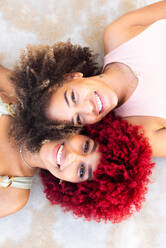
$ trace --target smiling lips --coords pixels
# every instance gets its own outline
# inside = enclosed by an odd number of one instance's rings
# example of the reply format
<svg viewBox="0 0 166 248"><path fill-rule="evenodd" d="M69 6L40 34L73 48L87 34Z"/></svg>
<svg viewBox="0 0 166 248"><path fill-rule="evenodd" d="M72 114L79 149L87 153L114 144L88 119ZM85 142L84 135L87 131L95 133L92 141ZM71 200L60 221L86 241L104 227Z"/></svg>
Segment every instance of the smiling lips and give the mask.
<svg viewBox="0 0 166 248"><path fill-rule="evenodd" d="M56 163L58 167L59 169L61 164L62 158L62 153L64 145L65 144L61 144L61 145L56 146L54 150L53 156Z"/></svg>
<svg viewBox="0 0 166 248"><path fill-rule="evenodd" d="M95 98L98 111L99 115L102 111L103 113L103 103L100 96L99 95L95 90L94 94L95 92Z"/></svg>

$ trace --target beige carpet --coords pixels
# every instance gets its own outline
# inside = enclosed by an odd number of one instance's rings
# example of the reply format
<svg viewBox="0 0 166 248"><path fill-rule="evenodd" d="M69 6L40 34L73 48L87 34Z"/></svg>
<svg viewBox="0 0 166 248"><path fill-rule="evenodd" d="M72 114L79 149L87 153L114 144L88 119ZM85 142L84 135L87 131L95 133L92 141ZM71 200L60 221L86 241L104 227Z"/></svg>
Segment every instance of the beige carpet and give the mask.
<svg viewBox="0 0 166 248"><path fill-rule="evenodd" d="M142 210L138 213L128 220L120 224L86 222L81 219L76 219L69 213L63 213L59 207L51 207L42 192L42 186L38 175L35 178L30 199L26 207L17 214L4 218L0 219L0 248L95 248L166 248L166 238L166 159L156 159L157 166L154 170L152 177L152 183L149 188L147 199ZM66 40L70 38L73 42L77 42L89 46L102 55L103 51L102 35L105 27L118 16L128 11L145 5L155 1L144 0L50 0L0 0L0 63L7 67L11 68L19 56L20 50L28 44L53 43L59 40ZM103 60L101 55L100 61Z"/></svg>

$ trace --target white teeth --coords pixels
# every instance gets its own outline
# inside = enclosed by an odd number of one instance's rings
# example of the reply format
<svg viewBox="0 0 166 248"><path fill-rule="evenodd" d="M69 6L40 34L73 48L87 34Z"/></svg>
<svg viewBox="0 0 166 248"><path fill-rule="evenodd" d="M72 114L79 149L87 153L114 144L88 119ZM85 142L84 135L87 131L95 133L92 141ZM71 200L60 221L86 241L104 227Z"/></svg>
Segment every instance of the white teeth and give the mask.
<svg viewBox="0 0 166 248"><path fill-rule="evenodd" d="M57 164L59 164L60 166L61 162L61 158L63 147L65 145L61 145L57 153Z"/></svg>
<svg viewBox="0 0 166 248"><path fill-rule="evenodd" d="M99 111L99 113L102 109L102 103L98 95L95 93L95 96L98 107Z"/></svg>

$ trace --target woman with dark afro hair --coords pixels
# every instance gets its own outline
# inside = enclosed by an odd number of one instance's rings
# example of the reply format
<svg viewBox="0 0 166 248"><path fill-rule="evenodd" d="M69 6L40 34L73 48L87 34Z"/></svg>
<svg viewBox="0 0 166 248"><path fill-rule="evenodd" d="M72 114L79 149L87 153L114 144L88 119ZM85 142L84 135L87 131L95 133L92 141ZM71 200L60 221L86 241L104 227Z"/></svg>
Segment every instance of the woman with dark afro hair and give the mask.
<svg viewBox="0 0 166 248"><path fill-rule="evenodd" d="M83 48L78 45L73 45L69 42L64 43L62 42L58 42L52 46L45 45L35 46L28 46L26 50L22 53L20 60L14 68L10 80L16 92L17 98L17 103L15 107L15 118L12 125L11 134L20 145L23 142L30 151L38 151L46 133L49 139L53 139L60 140L72 133L77 133L81 127L75 126L69 122L49 119L46 114L49 102L49 100L54 92L61 88L65 79L68 74L78 70L85 73L83 74L87 76L99 74L99 67L96 62L96 57L89 48L85 47ZM56 129L53 136L51 133ZM60 108L59 103L57 109Z"/></svg>
<svg viewBox="0 0 166 248"><path fill-rule="evenodd" d="M77 45L73 45L69 42L64 43L60 42L52 46L34 47L29 48L14 71L13 79L19 99L18 107L16 113L17 121L13 127L13 134L19 142L24 140L29 149L37 149L43 138L43 133L49 133L51 129L56 127L57 140L63 138L67 133L76 132L78 126L88 124L96 123L114 109L116 113L135 125L139 125L143 126L145 134L150 140L151 144L155 151L155 155L165 157L166 155L166 103L165 99L166 85L165 63L166 53L166 36L162 34L166 27L166 1L160 1L156 3L128 13L120 17L107 27L104 32L104 49L105 53L103 70L100 69L96 62L96 57L89 48Z"/></svg>
<svg viewBox="0 0 166 248"><path fill-rule="evenodd" d="M40 173L44 187L44 191L51 204L60 204L65 211L71 210L77 217L84 217L88 220L92 220L101 221L99 220L111 221L115 223L119 222L129 217L136 210L138 211L141 207L147 192L147 186L149 182L149 177L152 172L152 169L154 165L151 161L152 152L147 139L143 135L143 131L140 127L130 125L124 120L111 114L98 123L87 127L86 128L86 134L94 140L95 140L100 147L96 149L100 152L100 161L95 171L91 171L91 178L87 181L78 183L74 183L63 181L59 184L59 180L52 175L49 171L43 170ZM92 165L82 159L81 165L78 165L80 175L87 180L87 174ZM66 153L66 148L64 142L60 150L60 155L58 154L62 160L59 168L65 171L63 166L64 156ZM83 147L87 149L84 155L91 152L93 146L90 141ZM74 173L71 168L70 174ZM67 166L70 167L70 162Z"/></svg>

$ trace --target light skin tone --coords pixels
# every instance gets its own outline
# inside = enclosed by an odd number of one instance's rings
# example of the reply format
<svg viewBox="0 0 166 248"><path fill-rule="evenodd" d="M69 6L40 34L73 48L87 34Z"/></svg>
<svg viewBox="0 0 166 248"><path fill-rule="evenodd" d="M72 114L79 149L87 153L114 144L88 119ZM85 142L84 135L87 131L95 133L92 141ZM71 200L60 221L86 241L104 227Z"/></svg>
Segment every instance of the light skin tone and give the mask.
<svg viewBox="0 0 166 248"><path fill-rule="evenodd" d="M105 90L106 90L105 86L109 87L108 92L102 94L106 94L107 102L111 101L114 105L110 104L110 110L106 109L106 112L98 114L94 112L93 117L90 116L86 119L87 112L84 113L82 102L80 104L81 108L77 110L74 108L67 111L71 114L66 116L57 116L57 113L52 109L57 102L54 98L50 100L51 111L49 107L47 111L48 116L54 119L66 120L69 121L76 118L79 112L83 116L85 123L93 123L98 121L110 111L117 106L119 106L124 103L136 88L138 81L132 70L124 65L116 63L116 65L110 65L106 67L103 74L95 78L100 85L99 90L104 86ZM161 1L146 7L130 12L119 18L107 27L104 33L104 45L105 55L125 42L139 34L155 21L166 17L166 1ZM1 158L0 175L33 176L35 170L25 167L25 164L20 160L19 151L14 144L8 142L8 132L10 124L10 117L2 116L0 123ZM145 134L149 139L152 148L153 156L166 156L166 120L154 117L128 117L127 120L133 124L144 126ZM29 190L26 190L14 188L6 188L4 189L0 189L0 197L1 201L0 208L0 217L6 216L15 212L22 208L27 202L29 195ZM9 80L10 71L0 67L0 92L2 97L5 96L5 102L14 102L15 98L15 94ZM94 106L94 91L98 91L98 88L94 88L87 94L91 97L87 99L86 106L93 102ZM66 80L66 86L72 79L81 79L75 75L70 75ZM81 96L82 101L87 98L82 91ZM91 113L94 108L87 107ZM61 103L64 108L65 100L63 98L63 104ZM119 73L113 73L118 69ZM63 89L62 96L64 95L64 87ZM109 97L114 97L110 101ZM82 78L83 81L88 79ZM112 66L114 66L114 71Z"/></svg>
<svg viewBox="0 0 166 248"><path fill-rule="evenodd" d="M73 135L67 139L58 142L54 141L49 141L43 144L39 152L40 153L32 154L24 149L23 152L24 159L33 167L37 167L41 168L46 169L52 173L56 177L62 180L69 181L74 183L83 182L81 181L91 180L93 176L93 173L96 169L99 163L100 157L100 153L98 150L98 144L88 137L83 135Z"/></svg>
<svg viewBox="0 0 166 248"><path fill-rule="evenodd" d="M122 103L131 93L133 89L129 83L122 89L120 85L125 85L127 74L129 70L127 67L125 72L123 72L121 66L112 66L111 72L105 71L102 75L92 77L84 78L82 73L77 72L65 75L65 82L62 87L58 88L53 94L50 100L49 105L47 109L47 114L50 119L63 121L67 121L76 125L92 124L99 121L113 109L118 105ZM110 72L112 77L108 76ZM118 80L119 84L116 83ZM115 73L118 71L120 73ZM58 104L58 108L56 107ZM133 80L133 78L130 79Z"/></svg>
<svg viewBox="0 0 166 248"><path fill-rule="evenodd" d="M22 162L20 156L19 152L19 148L16 146L14 141L8 137L9 129L11 125L11 117L10 117L6 115L2 115L0 118L0 158L1 156L0 165L0 174L1 176L5 175L12 176L33 176L35 172L35 170L31 170L24 165L23 160ZM0 217L3 217L16 212L20 209L24 207L28 200L29 196L30 190L26 189L16 188L13 187L3 188L0 187Z"/></svg>
<svg viewBox="0 0 166 248"><path fill-rule="evenodd" d="M81 125L98 122L100 120L110 111L126 102L136 89L138 84L138 79L133 70L126 65L122 63L115 62L110 64L105 68L103 73L97 76L93 77L84 78L82 74L78 72L69 74L65 81L63 86L53 93L46 113L50 119L71 122L75 125L81 124ZM161 1L156 3L128 13L120 17L107 27L104 32L104 45L105 55L111 52L122 44L138 35L151 25L151 24L160 19L166 18L166 1ZM136 125L140 125L143 127L145 135L148 137L154 156L166 157L166 119L153 116L130 116L125 118L129 123ZM74 97L79 100L75 102L72 100L73 96L72 90L74 93ZM67 104L66 97L64 97L65 91L66 93L69 104ZM99 99L96 100L95 92L97 92ZM98 111L94 111L94 109L98 109Z"/></svg>
<svg viewBox="0 0 166 248"><path fill-rule="evenodd" d="M0 175L17 176L34 176L37 166L48 170L57 178L73 182L81 182L85 180L91 180L93 175L94 170L96 169L99 162L100 157L100 153L98 151L98 146L95 145L94 141L84 136L78 136L68 140L68 142L61 141L60 143L56 142L50 142L43 144L43 145L39 153L33 154L27 152L23 145L23 155L29 164L35 168L29 168L20 157L19 148L11 138L9 142L8 134L11 124L11 117L3 114L0 118L0 155L1 159L0 164ZM30 190L11 187L5 188L0 188L0 218L14 213L18 211L25 206L29 198ZM10 81L11 71L0 66L0 95L3 102L8 103L13 103L16 101L16 97L15 92ZM52 153L55 147L59 147L63 142L64 144L65 157L61 159L61 164L60 168L56 163Z"/></svg>
<svg viewBox="0 0 166 248"><path fill-rule="evenodd" d="M100 154L98 150L98 145L94 141L90 139L86 136L80 135L75 135L64 141L59 142L51 141L44 143L38 153L31 153L25 149L23 145L22 153L25 160L29 163L32 168L28 167L25 162L21 158L19 148L15 144L14 140L11 139L9 143L8 135L8 131L10 127L11 123L11 117L4 115L0 119L0 154L1 158L0 165L0 175L17 176L33 176L35 173L37 167L49 170L55 177L65 180L73 182L81 182L87 180L91 180L93 176L93 173L96 169L98 165L100 158ZM29 197L30 190L11 187L5 188L0 188L0 218L16 212L23 208L27 202ZM58 152L61 146L63 148L60 153Z"/></svg>

